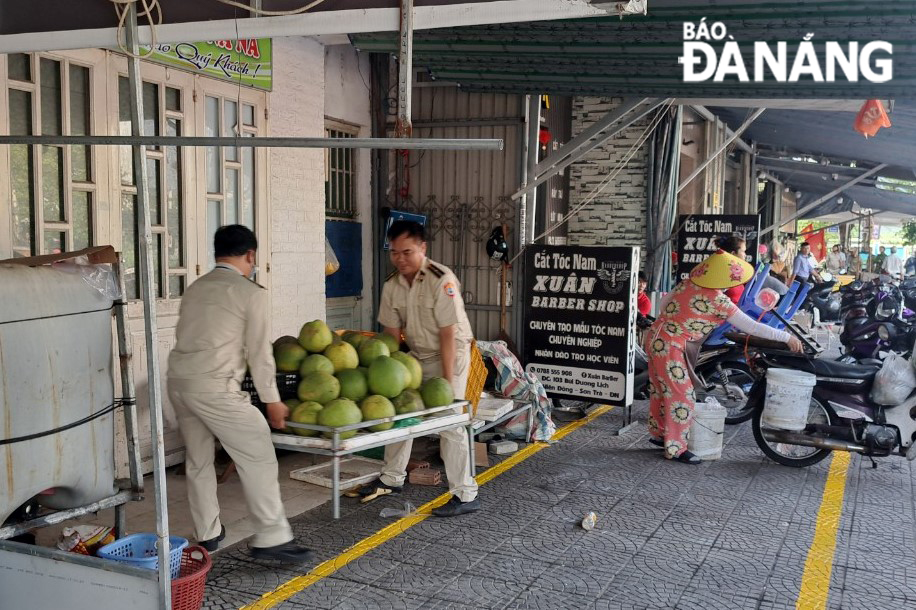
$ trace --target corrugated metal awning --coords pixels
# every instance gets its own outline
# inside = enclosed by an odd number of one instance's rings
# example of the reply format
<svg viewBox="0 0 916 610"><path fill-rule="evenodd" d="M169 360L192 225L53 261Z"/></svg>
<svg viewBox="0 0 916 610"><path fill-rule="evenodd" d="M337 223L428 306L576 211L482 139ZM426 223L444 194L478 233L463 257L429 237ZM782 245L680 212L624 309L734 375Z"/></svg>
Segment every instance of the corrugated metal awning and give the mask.
<svg viewBox="0 0 916 610"><path fill-rule="evenodd" d="M414 65L426 67L435 79L458 82L464 89L477 91L654 97L761 97L765 98L852 97L884 98L916 96L916 3L908 0L889 0L879 3L779 0L763 3L746 0L649 0L647 16L611 17L428 30L414 34ZM698 23L704 16L707 22L723 21L746 57L752 57L753 42L789 42L789 58L795 58L794 47L810 32L816 41L862 42L880 39L894 44L894 79L880 85L860 78L858 82L817 83L803 80L795 83L683 82L683 71L678 59L683 50L683 22ZM351 35L354 46L365 51L393 52L398 47L395 33ZM744 62L753 67L752 58Z"/></svg>

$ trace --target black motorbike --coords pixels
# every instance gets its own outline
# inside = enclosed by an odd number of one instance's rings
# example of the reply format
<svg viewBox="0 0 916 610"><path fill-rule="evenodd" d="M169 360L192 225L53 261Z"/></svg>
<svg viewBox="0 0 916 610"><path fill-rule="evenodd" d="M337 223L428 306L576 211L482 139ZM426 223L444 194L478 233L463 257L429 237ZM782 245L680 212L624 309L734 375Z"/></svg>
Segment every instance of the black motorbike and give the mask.
<svg viewBox="0 0 916 610"><path fill-rule="evenodd" d="M841 314L841 300L833 297L833 293L836 282L834 279L826 282L815 284L808 293L805 302L801 305L801 310L812 312L817 311L820 321L825 322L836 322L840 320Z"/></svg>
<svg viewBox="0 0 916 610"><path fill-rule="evenodd" d="M854 452L870 457L896 455L916 459L916 419L912 413L916 403L916 392L899 405L877 404L870 399L870 391L880 366L812 358L810 354L794 354L771 342L751 339L757 349L750 365L758 376L750 392L748 403L753 416L752 427L755 440L765 455L780 464L792 467L806 467L821 461L834 450ZM768 427L763 420L767 385L766 370L775 367L807 372L817 375L804 430L792 431Z"/></svg>
<svg viewBox="0 0 916 610"><path fill-rule="evenodd" d="M728 343L712 348L703 348L698 357L695 372L701 383L695 388L696 400L701 403L708 397L714 397L727 410L726 424L737 424L748 420L754 413L748 406L748 394L755 380L750 368L744 360L743 346L733 343ZM643 349L637 345L635 361L635 370L634 393L637 398L648 399L648 359Z"/></svg>

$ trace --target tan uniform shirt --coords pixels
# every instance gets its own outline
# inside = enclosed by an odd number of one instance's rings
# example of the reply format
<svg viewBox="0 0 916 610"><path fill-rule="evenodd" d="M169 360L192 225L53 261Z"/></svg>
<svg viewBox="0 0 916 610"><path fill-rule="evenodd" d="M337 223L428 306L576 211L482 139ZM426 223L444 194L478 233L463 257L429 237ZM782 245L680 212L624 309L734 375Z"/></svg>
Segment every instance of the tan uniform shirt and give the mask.
<svg viewBox="0 0 916 610"><path fill-rule="evenodd" d="M248 366L260 399L264 402L278 402L280 398L276 383L276 371L269 337L269 306L267 290L244 277L232 265L221 265L191 284L183 296L176 333L177 342L169 357L168 377L170 381L181 380L174 385L192 391L209 392L238 391Z"/></svg>
<svg viewBox="0 0 916 610"><path fill-rule="evenodd" d="M456 326L455 340L459 353L469 345L474 337L466 314L458 280L449 268L425 258L411 286L400 273L394 273L383 285L378 322L386 327L403 329L407 344L420 360L438 358L441 353L439 329L452 325Z"/></svg>

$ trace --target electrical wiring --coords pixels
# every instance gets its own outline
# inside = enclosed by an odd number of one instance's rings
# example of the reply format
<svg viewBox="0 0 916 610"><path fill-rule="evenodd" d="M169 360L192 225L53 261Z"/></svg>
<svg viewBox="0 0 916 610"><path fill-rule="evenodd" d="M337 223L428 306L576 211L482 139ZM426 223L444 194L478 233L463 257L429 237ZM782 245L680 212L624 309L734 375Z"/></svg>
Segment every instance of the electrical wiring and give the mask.
<svg viewBox="0 0 916 610"><path fill-rule="evenodd" d="M142 59L151 55L157 44L156 28L162 24L162 12L159 0L111 0L118 18L117 37L118 48L124 53L133 58ZM135 54L126 47L126 35L121 38L125 28L130 4L142 4L144 11L137 11L137 18L146 17L149 23L151 40L150 47L148 51ZM154 20L153 14L155 10L157 16Z"/></svg>

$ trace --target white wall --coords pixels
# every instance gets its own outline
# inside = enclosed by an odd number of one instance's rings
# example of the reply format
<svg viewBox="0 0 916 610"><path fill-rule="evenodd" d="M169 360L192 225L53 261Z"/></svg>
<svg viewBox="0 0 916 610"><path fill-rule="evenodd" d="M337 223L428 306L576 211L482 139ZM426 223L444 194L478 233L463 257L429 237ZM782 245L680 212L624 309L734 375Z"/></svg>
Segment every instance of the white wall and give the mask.
<svg viewBox="0 0 916 610"><path fill-rule="evenodd" d="M304 322L325 317L324 256L324 149L275 148L270 150L270 171L269 186L271 234L270 238L272 307L273 321L272 335L276 337L286 334L296 335ZM269 99L268 133L272 136L324 137L324 47L313 39L296 37L273 39L273 89Z"/></svg>
<svg viewBox="0 0 916 610"><path fill-rule="evenodd" d="M358 54L351 45L336 45L325 47L325 91L324 112L326 119L332 119L359 127L359 137L371 137L370 80L370 62L367 54ZM363 298L361 305L362 328L374 329L374 321L371 317L373 287L372 266L372 255L374 251L374 241L371 230L371 150L358 148L356 157L357 179L357 199L358 213L355 220L362 223L363 281Z"/></svg>

